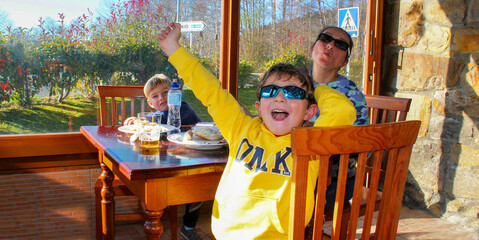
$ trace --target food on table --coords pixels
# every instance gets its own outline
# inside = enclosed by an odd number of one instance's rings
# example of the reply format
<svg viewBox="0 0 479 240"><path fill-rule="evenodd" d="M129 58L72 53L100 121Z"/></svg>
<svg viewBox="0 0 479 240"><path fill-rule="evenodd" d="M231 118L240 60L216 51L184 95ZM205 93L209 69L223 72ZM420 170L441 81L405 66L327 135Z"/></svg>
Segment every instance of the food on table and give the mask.
<svg viewBox="0 0 479 240"><path fill-rule="evenodd" d="M142 120L136 119L133 124L127 126L129 131L138 132L138 127L139 125L142 130L142 132L150 132L154 130L159 130L160 134L162 132L168 132L170 129L164 126L159 125L155 122L151 122L146 120Z"/></svg>
<svg viewBox="0 0 479 240"><path fill-rule="evenodd" d="M198 136L211 141L223 139L223 137L221 133L217 127L197 127L192 130L193 133Z"/></svg>
<svg viewBox="0 0 479 240"><path fill-rule="evenodd" d="M188 130L183 136L183 141L191 141L193 138L193 132L190 130Z"/></svg>
<svg viewBox="0 0 479 240"><path fill-rule="evenodd" d="M152 122L144 119L139 120L141 119L137 119L134 121L134 125L138 125L139 122L141 125L142 126L154 126L158 124L156 122Z"/></svg>

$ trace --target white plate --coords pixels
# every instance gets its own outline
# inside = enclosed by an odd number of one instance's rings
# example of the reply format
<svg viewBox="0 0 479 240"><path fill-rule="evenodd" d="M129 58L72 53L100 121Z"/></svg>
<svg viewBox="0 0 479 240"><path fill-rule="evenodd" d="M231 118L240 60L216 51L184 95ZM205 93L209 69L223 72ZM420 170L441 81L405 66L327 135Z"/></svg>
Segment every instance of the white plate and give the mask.
<svg viewBox="0 0 479 240"><path fill-rule="evenodd" d="M194 135L192 140L183 141L183 135L186 133L177 133L175 134L171 134L166 138L170 141L191 149L200 150L210 150L219 149L227 145L227 143L224 139L216 141L210 141Z"/></svg>
<svg viewBox="0 0 479 240"><path fill-rule="evenodd" d="M135 125L126 125L118 128L119 131L127 133L136 133L137 131L137 126ZM162 124L158 125L157 126L161 129L160 131L161 133L168 132L175 130L176 128L170 125Z"/></svg>
<svg viewBox="0 0 479 240"><path fill-rule="evenodd" d="M212 127L217 125L213 122L199 122L194 126L199 127Z"/></svg>

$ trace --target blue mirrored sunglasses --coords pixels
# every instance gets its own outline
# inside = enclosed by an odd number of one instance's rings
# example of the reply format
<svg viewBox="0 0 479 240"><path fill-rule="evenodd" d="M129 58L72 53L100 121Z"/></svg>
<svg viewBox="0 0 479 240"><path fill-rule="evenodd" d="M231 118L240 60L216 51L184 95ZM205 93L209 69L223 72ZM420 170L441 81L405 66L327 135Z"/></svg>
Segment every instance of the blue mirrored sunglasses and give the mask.
<svg viewBox="0 0 479 240"><path fill-rule="evenodd" d="M299 87L293 86L286 86L282 87L274 85L269 85L262 87L260 90L259 98L272 98L276 97L279 91L282 90L285 97L289 99L295 100L299 100L303 99L308 98L308 95L305 90Z"/></svg>
<svg viewBox="0 0 479 240"><path fill-rule="evenodd" d="M336 39L334 38L330 35L323 33L322 33L318 36L317 40L319 40L325 43L329 43L334 40L334 46L342 50L346 51L348 50L350 46L348 45L350 44L345 41L340 39Z"/></svg>

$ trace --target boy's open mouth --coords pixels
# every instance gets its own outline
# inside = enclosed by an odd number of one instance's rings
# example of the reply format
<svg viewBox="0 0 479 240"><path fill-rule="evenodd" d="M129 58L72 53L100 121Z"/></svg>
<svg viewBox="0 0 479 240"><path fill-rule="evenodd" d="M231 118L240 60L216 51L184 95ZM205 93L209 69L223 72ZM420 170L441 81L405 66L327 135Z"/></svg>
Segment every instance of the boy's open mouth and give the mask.
<svg viewBox="0 0 479 240"><path fill-rule="evenodd" d="M286 119L289 115L289 113L285 111L281 110L273 110L272 113L272 118L276 120L282 120Z"/></svg>

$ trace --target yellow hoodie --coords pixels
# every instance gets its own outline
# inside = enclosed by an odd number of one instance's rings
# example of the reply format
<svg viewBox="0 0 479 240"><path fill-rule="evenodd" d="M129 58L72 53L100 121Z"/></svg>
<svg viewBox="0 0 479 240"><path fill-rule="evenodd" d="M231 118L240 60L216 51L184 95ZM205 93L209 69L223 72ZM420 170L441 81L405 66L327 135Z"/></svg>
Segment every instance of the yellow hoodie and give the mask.
<svg viewBox="0 0 479 240"><path fill-rule="evenodd" d="M292 159L291 152L291 138L290 134L277 137L266 128L261 118L257 117L253 118L246 116L237 101L230 93L223 89L216 77L203 67L198 59L187 52L186 48L180 47L169 59L186 83L193 91L196 97L207 107L209 113L229 144L229 158L216 192L212 215L212 231L216 238L228 240L239 239L287 239L290 203ZM352 125L356 117L356 112L351 102L342 94L325 85L315 88L315 94L321 114L314 126L325 126ZM307 211L306 218L308 223L312 215L314 200L313 192L317 177L318 163L316 162L309 166L309 178L307 192Z"/></svg>

